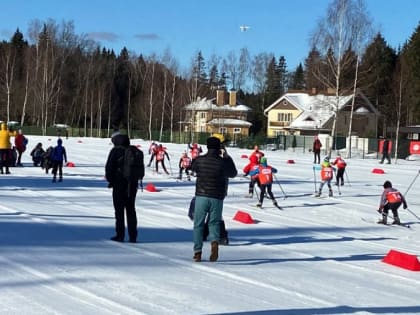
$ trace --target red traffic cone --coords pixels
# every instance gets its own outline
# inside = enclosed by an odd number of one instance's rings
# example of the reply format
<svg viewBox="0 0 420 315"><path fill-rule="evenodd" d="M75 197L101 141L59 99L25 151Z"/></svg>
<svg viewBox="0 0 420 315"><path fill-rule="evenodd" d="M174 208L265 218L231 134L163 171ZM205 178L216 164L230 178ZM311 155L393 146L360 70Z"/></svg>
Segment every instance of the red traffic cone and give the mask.
<svg viewBox="0 0 420 315"><path fill-rule="evenodd" d="M241 157L242 158L246 159L247 157L248 159L248 155L244 154L242 154Z"/></svg>
<svg viewBox="0 0 420 315"><path fill-rule="evenodd" d="M384 174L385 173L383 169L374 168L372 171L372 173L377 174Z"/></svg>
<svg viewBox="0 0 420 315"><path fill-rule="evenodd" d="M254 221L250 214L247 213L242 211L237 211L237 212L233 218L233 220L234 220L247 224L253 224L254 222Z"/></svg>
<svg viewBox="0 0 420 315"><path fill-rule="evenodd" d="M72 162L67 162L66 165L68 167L75 167L75 164Z"/></svg>
<svg viewBox="0 0 420 315"><path fill-rule="evenodd" d="M420 271L420 263L416 255L409 254L395 250L391 249L388 253L383 259L382 262L386 263L412 271Z"/></svg>
<svg viewBox="0 0 420 315"><path fill-rule="evenodd" d="M150 192L156 192L158 191L155 186L154 184L150 183L148 183L144 189Z"/></svg>
<svg viewBox="0 0 420 315"><path fill-rule="evenodd" d="M295 161L293 160L287 160L287 164L295 164Z"/></svg>

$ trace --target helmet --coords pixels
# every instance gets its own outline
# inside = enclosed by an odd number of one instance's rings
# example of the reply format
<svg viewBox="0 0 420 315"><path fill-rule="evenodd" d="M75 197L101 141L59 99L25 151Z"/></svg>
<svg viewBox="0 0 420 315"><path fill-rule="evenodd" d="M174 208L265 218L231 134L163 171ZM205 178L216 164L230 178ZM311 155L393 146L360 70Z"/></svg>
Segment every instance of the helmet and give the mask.
<svg viewBox="0 0 420 315"><path fill-rule="evenodd" d="M265 157L261 157L260 162L260 164L266 165L267 163L267 158Z"/></svg>
<svg viewBox="0 0 420 315"><path fill-rule="evenodd" d="M325 162L329 162L330 161L330 157L328 156L327 155L324 159Z"/></svg>
<svg viewBox="0 0 420 315"><path fill-rule="evenodd" d="M383 185L384 188L392 188L392 183L389 181L385 181Z"/></svg>

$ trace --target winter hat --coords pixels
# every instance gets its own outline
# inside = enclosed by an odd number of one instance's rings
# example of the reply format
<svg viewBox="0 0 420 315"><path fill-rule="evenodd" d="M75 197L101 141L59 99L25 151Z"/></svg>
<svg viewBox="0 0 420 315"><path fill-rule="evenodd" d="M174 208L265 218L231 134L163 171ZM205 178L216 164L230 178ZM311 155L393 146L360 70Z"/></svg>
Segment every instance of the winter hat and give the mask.
<svg viewBox="0 0 420 315"><path fill-rule="evenodd" d="M267 164L267 158L266 157L262 157L260 160L260 164L264 165L265 167Z"/></svg>
<svg viewBox="0 0 420 315"><path fill-rule="evenodd" d="M329 162L330 161L330 157L328 156L327 156L324 158L324 162Z"/></svg>
<svg viewBox="0 0 420 315"><path fill-rule="evenodd" d="M220 150L221 144L221 142L219 138L215 137L209 137L207 140L207 148L210 149L215 149Z"/></svg>
<svg viewBox="0 0 420 315"><path fill-rule="evenodd" d="M59 145L62 145L62 140L60 137L57 141L58 146Z"/></svg>
<svg viewBox="0 0 420 315"><path fill-rule="evenodd" d="M392 183L389 181L385 181L383 185L384 188L392 188Z"/></svg>

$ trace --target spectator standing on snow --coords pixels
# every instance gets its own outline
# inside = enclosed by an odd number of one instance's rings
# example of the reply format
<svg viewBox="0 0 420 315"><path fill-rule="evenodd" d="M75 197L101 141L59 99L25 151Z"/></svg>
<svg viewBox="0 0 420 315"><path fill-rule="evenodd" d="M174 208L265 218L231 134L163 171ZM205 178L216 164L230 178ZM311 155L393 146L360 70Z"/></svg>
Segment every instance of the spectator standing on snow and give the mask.
<svg viewBox="0 0 420 315"><path fill-rule="evenodd" d="M407 203L403 195L396 189L392 187L392 183L389 181L385 181L383 185L384 190L381 196L378 212L382 214L382 219L377 223L382 224L387 224L388 211L391 210L393 214L393 219L395 220L391 223L399 225L401 224L398 214L398 209L403 203L403 209L407 209Z"/></svg>
<svg viewBox="0 0 420 315"><path fill-rule="evenodd" d="M381 165L383 163L386 158L388 160L387 164L391 164L391 160L389 154L389 148L390 144L388 139L386 138L385 138L382 144L382 158L380 162Z"/></svg>
<svg viewBox="0 0 420 315"><path fill-rule="evenodd" d="M341 184L341 186L345 185L344 184L344 176L345 170L347 165L345 161L341 156L342 155L338 155L334 161L331 164L336 166L337 167L336 178L336 184L337 186ZM341 183L340 182L341 180Z"/></svg>
<svg viewBox="0 0 420 315"><path fill-rule="evenodd" d="M334 170L330 163L330 159L329 157L325 157L323 162L321 165L321 182L318 193L314 196L316 197L320 197L322 192L323 187L326 183L329 189L329 196L332 197L333 193L331 185L331 181L333 177L334 171Z"/></svg>
<svg viewBox="0 0 420 315"><path fill-rule="evenodd" d="M127 135L117 134L112 137L112 141L114 145L108 156L105 168L105 176L108 182L108 187L113 189L112 195L116 221L115 225L116 235L110 238L112 241L123 242L125 238L125 215L126 213L128 236L129 234L129 242L136 243L138 234L137 227L137 218L135 206L136 196L138 189L138 180L142 179L144 175L143 153L141 153L140 177L131 179L124 178L124 169L125 163L124 159L126 150L130 147L130 141Z"/></svg>
<svg viewBox="0 0 420 315"><path fill-rule="evenodd" d="M193 242L194 240L194 255L193 260L200 263L202 255L203 233L207 214L208 220L209 234L208 238L211 243L211 248L210 261L217 261L218 257L218 248L220 240L220 223L222 219L223 206L223 202L226 195L226 188L227 178L234 178L237 174L237 169L231 157L225 153L223 158L221 155L221 142L219 138L213 137L207 138L207 153L196 158L192 164L192 170L197 176L195 192L194 223Z"/></svg>
<svg viewBox="0 0 420 315"><path fill-rule="evenodd" d="M10 174L9 168L12 158L12 152L11 148L10 137L15 136L16 136L16 132L10 131L9 131L6 123L1 123L0 130L0 152L1 174L4 174L3 167L5 167L5 172L6 174Z"/></svg>
<svg viewBox="0 0 420 315"><path fill-rule="evenodd" d="M260 184L261 189L259 199L257 206L261 208L263 204L265 194L267 193L275 206L278 206L277 202L272 192L273 174L277 173L277 169L267 164L267 157L262 157L259 164L258 168L257 168L250 172L250 176L258 176L258 180Z"/></svg>
<svg viewBox="0 0 420 315"><path fill-rule="evenodd" d="M320 164L320 155L322 144L318 136L316 136L315 135L312 149L314 156L314 164Z"/></svg>
<svg viewBox="0 0 420 315"><path fill-rule="evenodd" d="M23 134L22 130L20 129L19 129L17 134L15 137L15 145L17 152L18 155L17 156L16 166L23 166L21 162L22 154L26 151L26 147L28 142L28 140Z"/></svg>
<svg viewBox="0 0 420 315"><path fill-rule="evenodd" d="M52 171L53 177L52 182L56 182L57 180L57 172L58 174L58 182L62 182L63 178L63 172L62 170L63 166L63 162L67 163L67 156L65 147L62 144L62 140L60 137L57 141L57 146L54 147L52 153L51 151Z"/></svg>

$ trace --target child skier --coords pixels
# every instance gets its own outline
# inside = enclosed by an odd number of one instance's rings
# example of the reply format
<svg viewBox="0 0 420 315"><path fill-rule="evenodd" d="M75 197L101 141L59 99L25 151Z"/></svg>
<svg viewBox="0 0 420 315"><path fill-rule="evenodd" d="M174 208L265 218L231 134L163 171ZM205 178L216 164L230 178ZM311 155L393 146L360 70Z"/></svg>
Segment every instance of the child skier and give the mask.
<svg viewBox="0 0 420 315"><path fill-rule="evenodd" d="M331 181L333 177L334 169L331 165L330 163L330 159L329 157L325 157L323 162L321 165L321 182L318 193L314 196L316 197L320 197L322 192L323 187L326 183L329 189L329 196L332 197L333 193L331 185Z"/></svg>
<svg viewBox="0 0 420 315"><path fill-rule="evenodd" d="M382 214L382 219L377 223L382 224L387 224L388 211L392 210L394 221L391 223L399 225L401 224L398 214L398 209L403 203L403 209L407 209L407 203L403 195L396 189L392 187L392 183L389 181L385 181L383 185L384 190L381 196L378 212Z"/></svg>
<svg viewBox="0 0 420 315"><path fill-rule="evenodd" d="M167 170L164 161L166 155L167 158L169 162L170 160L170 159L169 155L166 150L167 149L163 147L162 144L159 144L156 155L156 161L155 165L156 171L158 174L159 172L158 166L160 162L161 164L163 169L166 174L169 175L169 173Z"/></svg>
<svg viewBox="0 0 420 315"><path fill-rule="evenodd" d="M181 157L179 161L179 174L178 179L181 180L182 180L182 172L185 171L188 181L192 180L191 179L190 177L191 163L191 159L192 158L188 157L187 152L184 152Z"/></svg>
<svg viewBox="0 0 420 315"><path fill-rule="evenodd" d="M244 176L248 176L250 172L259 168L259 164L258 157L255 155L251 155L249 159L251 161L243 168ZM250 177L248 196L252 199L255 185L256 183L260 189L261 188L258 179L258 174Z"/></svg>
<svg viewBox="0 0 420 315"><path fill-rule="evenodd" d="M277 202L272 192L273 174L277 173L277 169L268 165L266 157L261 157L259 167L249 173L251 176L258 175L258 179L260 184L261 191L260 193L259 202L257 203L257 207L262 207L263 202L266 191L273 202L274 206L278 207Z"/></svg>
<svg viewBox="0 0 420 315"><path fill-rule="evenodd" d="M338 155L335 160L330 164L337 166L336 180L336 184L337 186L340 185L340 179L341 181L341 186L345 185L344 184L344 175L345 169L347 165L343 158L339 155Z"/></svg>

